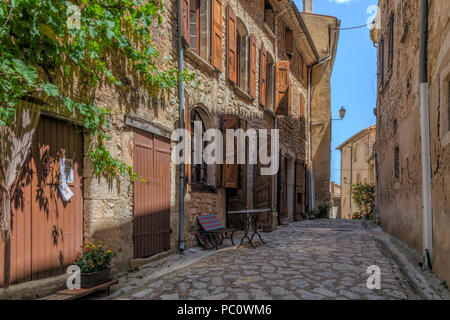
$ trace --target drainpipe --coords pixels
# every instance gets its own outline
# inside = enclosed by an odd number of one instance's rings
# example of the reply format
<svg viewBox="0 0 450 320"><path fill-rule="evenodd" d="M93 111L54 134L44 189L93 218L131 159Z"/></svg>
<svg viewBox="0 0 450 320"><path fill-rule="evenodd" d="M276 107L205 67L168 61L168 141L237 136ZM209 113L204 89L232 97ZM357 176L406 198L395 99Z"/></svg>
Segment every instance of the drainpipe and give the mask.
<svg viewBox="0 0 450 320"><path fill-rule="evenodd" d="M431 270L431 259L433 251L432 214L431 199L432 199L431 190L431 171L430 148L429 110L428 89L428 56L427 52L428 42L428 0L420 0L420 11L421 15L420 30L420 114L421 136L422 171L422 227L423 249L424 265L428 265Z"/></svg>
<svg viewBox="0 0 450 320"><path fill-rule="evenodd" d="M185 169L185 165L181 164L180 167L179 195L179 238L178 243L180 252L183 252L185 247L184 230L184 203ZM183 48L182 29L181 31L183 20L182 22L181 1L183 0L177 0L178 26L178 48L179 70L179 75L183 74L184 68L184 55ZM184 81L180 76L179 85L179 128L184 130L185 124L185 109L184 86ZM186 155L184 155L185 159L186 161Z"/></svg>

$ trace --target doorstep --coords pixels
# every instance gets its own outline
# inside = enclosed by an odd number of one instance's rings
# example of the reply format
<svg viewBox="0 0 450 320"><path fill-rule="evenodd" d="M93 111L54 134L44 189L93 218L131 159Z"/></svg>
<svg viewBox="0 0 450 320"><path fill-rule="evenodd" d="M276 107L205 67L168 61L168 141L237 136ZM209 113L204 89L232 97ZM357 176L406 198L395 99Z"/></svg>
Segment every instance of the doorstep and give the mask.
<svg viewBox="0 0 450 320"><path fill-rule="evenodd" d="M29 300L38 299L52 294L56 292L67 288L67 280L69 276L68 274L64 274L59 276L51 277L39 280L35 280L13 285L10 286L8 290L0 289L0 300Z"/></svg>

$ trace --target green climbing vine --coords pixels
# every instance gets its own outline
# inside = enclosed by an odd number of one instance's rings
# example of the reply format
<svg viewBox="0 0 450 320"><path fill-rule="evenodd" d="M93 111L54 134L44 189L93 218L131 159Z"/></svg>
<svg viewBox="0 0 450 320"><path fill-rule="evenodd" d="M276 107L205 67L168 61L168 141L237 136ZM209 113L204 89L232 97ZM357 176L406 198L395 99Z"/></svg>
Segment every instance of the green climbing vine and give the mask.
<svg viewBox="0 0 450 320"><path fill-rule="evenodd" d="M62 86L67 83L59 79L65 79L74 74L79 78L88 81L90 87L97 87L104 81L108 81L112 86L124 87L105 61L105 56L110 52L116 52L127 60L132 69L141 74L148 85L150 93L156 97L161 90L174 87L182 77L185 81L194 81L193 75L186 72L179 74L176 68L167 63L162 63L159 52L152 43L152 26L162 23L163 1L157 0L81 0L77 1L45 0L3 0L0 6L0 126L8 125L14 117L15 109L22 100L43 104L50 108L62 110L81 120L85 130L92 136L92 142L89 152L89 158L93 161L95 174L128 174L132 180L137 177L132 168L113 157L106 147L105 142L110 139L107 132L108 120L112 113L111 108L98 106L92 101L82 101L68 95Z"/></svg>

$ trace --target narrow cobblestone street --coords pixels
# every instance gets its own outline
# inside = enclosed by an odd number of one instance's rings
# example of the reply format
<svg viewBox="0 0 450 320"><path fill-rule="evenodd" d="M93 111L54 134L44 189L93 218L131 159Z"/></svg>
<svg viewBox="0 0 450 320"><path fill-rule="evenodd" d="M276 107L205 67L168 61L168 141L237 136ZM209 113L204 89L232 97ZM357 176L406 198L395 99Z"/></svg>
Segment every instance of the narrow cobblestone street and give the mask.
<svg viewBox="0 0 450 320"><path fill-rule="evenodd" d="M136 279L133 288L127 291L123 289L117 299L228 299L249 300L256 299L300 299L304 300L329 299L410 299L416 298L396 264L384 255L370 233L361 222L329 220L316 220L292 223L287 226L279 227L272 233L263 234L266 245L258 243L256 250L246 245L238 249L224 250L200 260L185 268L170 273L150 281ZM366 283L369 276L366 272L370 265L378 265L381 269L381 290L368 290Z"/></svg>

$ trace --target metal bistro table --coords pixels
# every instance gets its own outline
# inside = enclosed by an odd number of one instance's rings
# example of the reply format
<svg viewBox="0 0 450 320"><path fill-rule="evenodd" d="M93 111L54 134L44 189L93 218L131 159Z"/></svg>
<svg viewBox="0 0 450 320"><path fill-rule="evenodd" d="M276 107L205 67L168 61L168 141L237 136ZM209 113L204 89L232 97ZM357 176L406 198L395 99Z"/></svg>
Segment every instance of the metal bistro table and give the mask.
<svg viewBox="0 0 450 320"><path fill-rule="evenodd" d="M255 248L252 242L255 235L259 235L258 236L262 243L265 243L257 229L258 224L258 220L261 214L268 212L270 212L270 209L245 209L247 210L231 211L227 213L230 215L242 215L244 223L244 234L238 247L238 249L246 238L253 248ZM253 228L253 232L250 238L249 234Z"/></svg>

